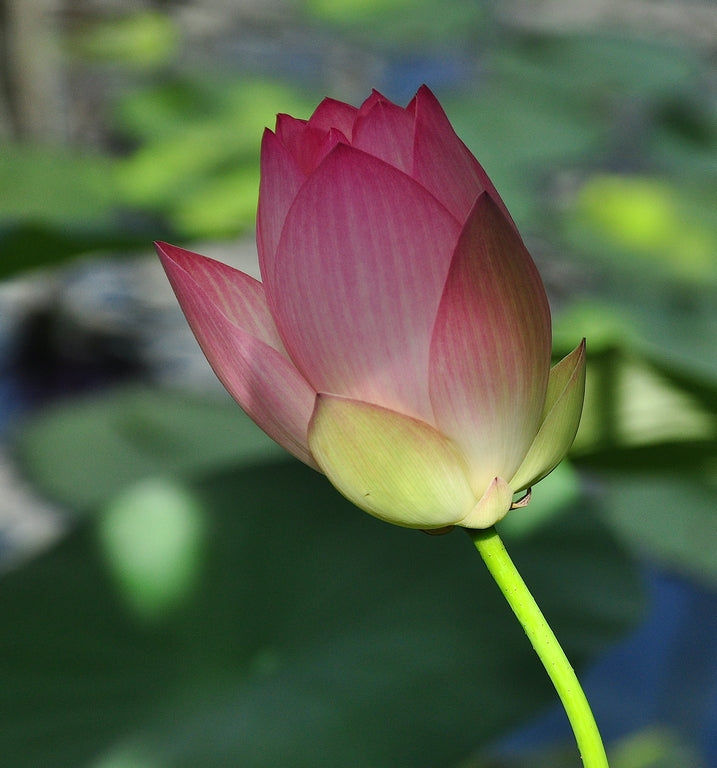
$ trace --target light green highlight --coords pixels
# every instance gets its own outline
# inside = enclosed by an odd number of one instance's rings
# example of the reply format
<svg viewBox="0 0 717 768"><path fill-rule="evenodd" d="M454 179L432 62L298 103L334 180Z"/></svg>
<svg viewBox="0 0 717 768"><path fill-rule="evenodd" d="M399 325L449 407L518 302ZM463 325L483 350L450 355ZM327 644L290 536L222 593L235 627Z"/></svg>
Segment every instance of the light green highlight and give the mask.
<svg viewBox="0 0 717 768"><path fill-rule="evenodd" d="M176 481L160 478L139 481L114 498L104 510L99 521L99 539L110 571L127 606L141 619L158 619L182 602L191 594L199 576L205 529L203 511L194 497Z"/></svg>

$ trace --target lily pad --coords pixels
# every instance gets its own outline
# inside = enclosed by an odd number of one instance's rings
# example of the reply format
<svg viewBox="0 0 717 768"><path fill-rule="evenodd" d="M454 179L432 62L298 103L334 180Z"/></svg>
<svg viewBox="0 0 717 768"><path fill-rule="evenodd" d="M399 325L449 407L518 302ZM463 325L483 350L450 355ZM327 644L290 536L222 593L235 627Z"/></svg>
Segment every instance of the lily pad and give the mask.
<svg viewBox="0 0 717 768"><path fill-rule="evenodd" d="M6 629L0 636L2 667L0 753L15 768L43 765L163 768L241 766L245 768L316 768L349 764L355 768L377 768L452 765L555 698L551 688L522 631L462 531L438 538L380 523L352 507L318 474L294 461L238 469L192 485L193 504L203 514L206 552L191 588L153 623L119 590L98 531L103 515L88 517L57 548L0 582L0 608ZM641 589L629 559L581 503L507 544L575 664L580 666L630 626L640 614Z"/></svg>
<svg viewBox="0 0 717 768"><path fill-rule="evenodd" d="M16 454L37 487L70 510L80 512L99 507L127 487L143 479L159 475L175 474L194 478L204 472L238 464L250 465L282 457L283 451L257 428L230 398L214 399L136 385L71 403L61 403L32 417L18 428L14 443Z"/></svg>

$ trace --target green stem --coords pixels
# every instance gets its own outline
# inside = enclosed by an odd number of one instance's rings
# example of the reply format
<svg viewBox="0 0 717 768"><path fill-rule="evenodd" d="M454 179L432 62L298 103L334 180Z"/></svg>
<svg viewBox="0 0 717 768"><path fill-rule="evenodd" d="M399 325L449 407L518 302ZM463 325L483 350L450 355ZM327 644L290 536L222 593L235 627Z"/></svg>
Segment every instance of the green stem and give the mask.
<svg viewBox="0 0 717 768"><path fill-rule="evenodd" d="M533 647L544 666L561 700L572 728L585 768L609 768L601 737L587 699L572 667L558 641L507 552L495 528L483 530L468 530L473 542L491 574L525 631Z"/></svg>

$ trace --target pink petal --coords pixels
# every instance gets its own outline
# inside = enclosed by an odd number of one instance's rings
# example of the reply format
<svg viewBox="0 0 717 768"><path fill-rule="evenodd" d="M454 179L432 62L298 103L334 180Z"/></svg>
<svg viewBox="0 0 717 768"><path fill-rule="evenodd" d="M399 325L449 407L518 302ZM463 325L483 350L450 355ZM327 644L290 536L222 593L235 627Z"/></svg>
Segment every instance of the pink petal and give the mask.
<svg viewBox="0 0 717 768"><path fill-rule="evenodd" d="M360 151L339 143L300 190L286 220L276 260L275 317L281 336L293 361L316 390L349 396L433 421L428 392L428 354L432 324L459 231L457 223L435 199L403 173Z"/></svg>
<svg viewBox="0 0 717 768"><path fill-rule="evenodd" d="M286 216L298 190L304 181L304 175L284 145L274 133L267 129L263 136L261 150L261 177L257 215L257 247L262 278L270 297L274 273L274 259Z"/></svg>
<svg viewBox="0 0 717 768"><path fill-rule="evenodd" d="M337 129L349 140L351 140L354 121L358 112L357 108L345 103L329 98L325 98L318 106L309 120L309 124L315 128L326 131L332 128Z"/></svg>
<svg viewBox="0 0 717 768"><path fill-rule="evenodd" d="M412 114L386 100L375 100L372 108L358 117L354 127L352 145L353 146L383 160L404 172L410 174L413 166L413 149L414 119Z"/></svg>
<svg viewBox="0 0 717 768"><path fill-rule="evenodd" d="M364 101L358 109L357 118L367 114L375 105L377 103L381 101L388 102L389 100L378 91L373 88L371 94Z"/></svg>
<svg viewBox="0 0 717 768"><path fill-rule="evenodd" d="M507 219L512 222L510 215L487 174L470 151L457 136L438 100L424 84L406 109L415 111L415 139L412 175L430 191L463 223L470 212L479 194L485 190L498 205Z"/></svg>
<svg viewBox="0 0 717 768"><path fill-rule="evenodd" d="M301 170L304 176L310 175L327 152L325 148L327 137L327 132L307 125L300 131L284 132L282 142L297 165ZM341 138L346 139L339 131L334 130L335 135L332 146Z"/></svg>
<svg viewBox="0 0 717 768"><path fill-rule="evenodd" d="M201 292L217 311L222 313L228 321L279 350L285 354L272 317L267 307L262 284L250 276L225 264L190 251L167 243L157 243L156 248L174 288L176 280L181 279L179 286L185 294L190 286L187 280ZM192 298L188 293L186 297L190 302Z"/></svg>
<svg viewBox="0 0 717 768"><path fill-rule="evenodd" d="M279 113L276 118L275 133L280 142L287 146L296 143L298 139L306 129L308 121L294 117L284 113Z"/></svg>
<svg viewBox="0 0 717 768"><path fill-rule="evenodd" d="M312 173L315 169L338 143L343 143L348 144L348 141L342 132L337 129L332 128L328 132L324 134L322 142L313 149L313 154L311 158L312 163L310 171Z"/></svg>
<svg viewBox="0 0 717 768"><path fill-rule="evenodd" d="M466 223L456 249L437 316L431 347L430 372L430 391L438 428L456 441L468 458L476 494L482 493L495 476L511 478L519 466L539 426L545 397L550 364L551 334L549 306L538 271L518 235L489 196L483 193L478 200Z"/></svg>
<svg viewBox="0 0 717 768"><path fill-rule="evenodd" d="M315 392L286 357L267 306L262 284L245 274L213 260L165 243L156 243L157 251L188 322L211 366L230 394L253 420L273 439L304 462L317 468L307 446L307 430L314 404Z"/></svg>

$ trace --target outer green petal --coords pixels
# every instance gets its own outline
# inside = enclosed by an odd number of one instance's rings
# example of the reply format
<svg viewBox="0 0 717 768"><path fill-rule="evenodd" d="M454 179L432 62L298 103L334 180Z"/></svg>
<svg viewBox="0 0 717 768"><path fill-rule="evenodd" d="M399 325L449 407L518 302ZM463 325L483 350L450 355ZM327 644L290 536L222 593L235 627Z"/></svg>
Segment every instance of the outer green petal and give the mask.
<svg viewBox="0 0 717 768"><path fill-rule="evenodd" d="M452 525L465 517L477 502L469 486L465 460L451 441L425 422L370 403L326 394L319 394L309 428L309 447L317 463L335 487L352 502L365 511L388 522L411 528L431 529Z"/></svg>
<svg viewBox="0 0 717 768"><path fill-rule="evenodd" d="M585 352L585 340L572 352L552 368L549 379L541 426L525 458L510 483L513 490L518 491L532 486L552 471L563 458L572 444L578 428L584 400L586 359Z"/></svg>
<svg viewBox="0 0 717 768"><path fill-rule="evenodd" d="M479 501L467 516L458 524L467 528L487 528L493 525L504 517L511 507L513 492L509 485L501 477L495 477Z"/></svg>

